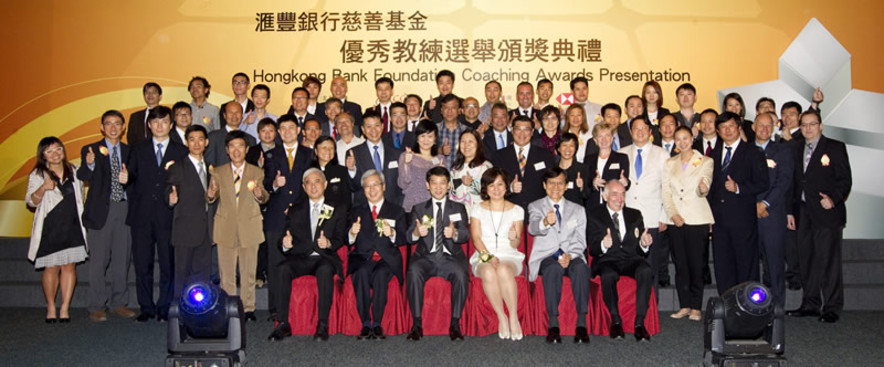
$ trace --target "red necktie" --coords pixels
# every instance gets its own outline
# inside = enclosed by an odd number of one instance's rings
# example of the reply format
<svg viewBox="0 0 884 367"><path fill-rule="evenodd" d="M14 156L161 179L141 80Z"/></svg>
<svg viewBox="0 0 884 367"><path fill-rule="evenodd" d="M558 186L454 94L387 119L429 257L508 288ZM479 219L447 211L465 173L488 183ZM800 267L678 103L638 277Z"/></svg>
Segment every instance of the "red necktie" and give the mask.
<svg viewBox="0 0 884 367"><path fill-rule="evenodd" d="M388 123L388 118L387 107L385 106L383 106L383 111L381 120L384 127L384 131L387 132L389 132Z"/></svg>
<svg viewBox="0 0 884 367"><path fill-rule="evenodd" d="M336 126L334 126L332 132L332 136L335 141L337 141L337 131Z"/></svg>
<svg viewBox="0 0 884 367"><path fill-rule="evenodd" d="M705 151L705 156L710 156L712 151L711 142L709 141L707 141L707 147Z"/></svg>
<svg viewBox="0 0 884 367"><path fill-rule="evenodd" d="M377 221L378 217L378 214L376 205L372 205L372 215L373 221ZM380 261L381 257L377 251L374 251L372 255L372 260L376 262Z"/></svg>

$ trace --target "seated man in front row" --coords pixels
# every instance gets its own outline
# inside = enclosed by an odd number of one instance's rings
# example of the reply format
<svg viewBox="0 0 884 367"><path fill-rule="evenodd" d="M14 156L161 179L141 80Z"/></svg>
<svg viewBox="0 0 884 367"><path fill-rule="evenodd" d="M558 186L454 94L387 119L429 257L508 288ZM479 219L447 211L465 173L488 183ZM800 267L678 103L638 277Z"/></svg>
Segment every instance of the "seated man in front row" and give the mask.
<svg viewBox="0 0 884 367"><path fill-rule="evenodd" d="M409 219L408 241L415 242L416 249L409 262L407 270L406 283L407 296L413 317L413 327L406 339L411 340L420 340L423 335L422 323L421 319L422 315L425 282L434 276L443 277L451 283L451 317L449 335L451 340L464 340L459 324L468 292L469 278L469 265L461 245L469 240L469 218L463 205L447 199L450 186L450 173L445 167L433 167L426 174L427 187L431 195L431 199L414 205ZM450 230L452 222L455 230Z"/></svg>
<svg viewBox="0 0 884 367"><path fill-rule="evenodd" d="M589 270L584 253L586 249L586 213L582 206L563 198L566 187L566 174L561 168L555 166L546 170L543 177L543 187L548 195L531 203L528 208L529 214L529 233L535 237L529 263L529 281L535 281L538 275L543 275L542 279L546 306L549 319L549 328L546 340L549 343L561 343L558 320L558 308L561 297L563 276L567 275L570 279L577 313L577 320L574 343L590 343L586 323L589 295Z"/></svg>
<svg viewBox="0 0 884 367"><path fill-rule="evenodd" d="M611 338L619 339L625 337L619 312L619 306L617 290L617 283L621 275L633 277L637 283L636 298L635 337L637 341L649 340L650 336L644 326L644 319L647 312L653 279L651 267L646 260L653 239L644 227L641 212L635 209L625 207L625 187L614 179L605 184L605 197L606 205L597 207L588 211L587 240L590 255L594 258L592 264L592 275L600 274L601 280L602 295L612 319L610 330Z"/></svg>
<svg viewBox="0 0 884 367"><path fill-rule="evenodd" d="M343 209L337 209L325 203L324 193L327 183L324 174L317 168L310 168L303 173L303 188L309 200L302 200L289 209L286 224L286 233L280 244L285 260L274 270L278 272L278 283L271 283L276 289L276 298L278 317L278 325L268 339L278 341L292 334L288 319L293 279L306 275L315 275L318 289L318 321L313 340L320 341L328 341L329 316L333 297L335 273L343 279L342 262L336 252L345 243L347 212ZM305 224L310 226L308 231Z"/></svg>

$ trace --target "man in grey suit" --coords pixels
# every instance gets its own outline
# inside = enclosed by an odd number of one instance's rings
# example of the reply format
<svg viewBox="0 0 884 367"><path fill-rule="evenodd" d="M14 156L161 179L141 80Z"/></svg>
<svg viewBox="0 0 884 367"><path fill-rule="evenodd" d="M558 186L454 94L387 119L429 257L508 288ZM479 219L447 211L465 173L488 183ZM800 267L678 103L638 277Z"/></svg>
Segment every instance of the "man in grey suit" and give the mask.
<svg viewBox="0 0 884 367"><path fill-rule="evenodd" d="M567 275L571 280L572 290L576 304L577 322L574 341L578 343L589 343L586 321L588 306L590 274L585 255L586 247L586 215L584 209L579 205L563 198L566 187L566 174L559 166L553 166L545 171L543 178L543 185L547 196L528 204L529 220L528 231L535 239L529 259L529 281L536 281L538 274L543 275L542 281L549 320L549 328L546 340L549 343L561 343L558 321L558 307L561 299L563 276Z"/></svg>

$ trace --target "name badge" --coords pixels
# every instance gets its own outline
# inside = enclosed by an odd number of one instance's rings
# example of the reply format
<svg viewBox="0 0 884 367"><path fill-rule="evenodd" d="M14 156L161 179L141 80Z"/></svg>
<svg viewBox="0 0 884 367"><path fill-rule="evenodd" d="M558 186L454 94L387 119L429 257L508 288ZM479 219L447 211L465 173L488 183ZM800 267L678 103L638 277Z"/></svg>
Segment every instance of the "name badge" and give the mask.
<svg viewBox="0 0 884 367"><path fill-rule="evenodd" d="M393 169L398 168L398 161L392 161L388 163L388 168Z"/></svg>
<svg viewBox="0 0 884 367"><path fill-rule="evenodd" d="M613 163L609 166L609 169L620 169L620 167L619 163L615 163L617 162Z"/></svg>
<svg viewBox="0 0 884 367"><path fill-rule="evenodd" d="M535 164L534 167L535 170L538 171L545 169L546 167L544 162L539 162Z"/></svg>
<svg viewBox="0 0 884 367"><path fill-rule="evenodd" d="M332 178L329 182L330 183L336 183L340 182L340 178L338 177L334 177L336 178Z"/></svg>
<svg viewBox="0 0 884 367"><path fill-rule="evenodd" d="M396 221L391 219L385 219L386 223L391 227L395 227L395 225Z"/></svg>
<svg viewBox="0 0 884 367"><path fill-rule="evenodd" d="M574 182L572 181L573 182L568 182L567 185L567 189L573 189L574 187Z"/></svg>
<svg viewBox="0 0 884 367"><path fill-rule="evenodd" d="M460 213L454 213L456 214L451 214L449 217L450 222L455 222L460 221L462 220L461 215Z"/></svg>

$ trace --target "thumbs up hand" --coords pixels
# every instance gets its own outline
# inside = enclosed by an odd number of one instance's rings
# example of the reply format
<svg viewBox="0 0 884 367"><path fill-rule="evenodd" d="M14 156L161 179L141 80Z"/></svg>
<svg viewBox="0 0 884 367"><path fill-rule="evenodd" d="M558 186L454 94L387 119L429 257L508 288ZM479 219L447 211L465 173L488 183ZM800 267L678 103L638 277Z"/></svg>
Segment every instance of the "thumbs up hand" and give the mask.
<svg viewBox="0 0 884 367"><path fill-rule="evenodd" d="M95 159L95 155L91 147L91 145L88 149L88 151L85 157L85 160L86 164L91 166L94 163Z"/></svg>
<svg viewBox="0 0 884 367"><path fill-rule="evenodd" d="M555 212L553 208L550 208L550 209L547 214L544 218L543 222L547 227L551 227L555 225L557 221L556 218Z"/></svg>
<svg viewBox="0 0 884 367"><path fill-rule="evenodd" d="M430 95L428 100L428 104L429 110L432 110L436 108L437 103L435 99Z"/></svg>
<svg viewBox="0 0 884 367"><path fill-rule="evenodd" d="M577 177L575 181L575 185L576 185L578 189L582 190L584 185L584 181L583 180L580 172L578 172Z"/></svg>
<svg viewBox="0 0 884 367"><path fill-rule="evenodd" d="M414 231L414 237L418 237L418 238L427 236L428 234L428 229L427 227L422 225L419 220L416 219L416 227Z"/></svg>
<svg viewBox="0 0 884 367"><path fill-rule="evenodd" d="M410 147L406 147L406 150L404 159L404 163L406 164L410 164L413 159L414 154L412 151Z"/></svg>
<svg viewBox="0 0 884 367"><path fill-rule="evenodd" d="M448 239L453 238L456 234L456 230L454 226L454 222L450 222L448 226L444 228L443 233L444 237Z"/></svg>
<svg viewBox="0 0 884 367"><path fill-rule="evenodd" d="M217 194L218 188L215 176L211 176L208 188L206 194L210 199L214 199L216 194Z"/></svg>
<svg viewBox="0 0 884 367"><path fill-rule="evenodd" d="M123 185L127 184L128 182L128 176L129 178L128 171L126 165L127 164L122 164L121 170L120 171L118 175L118 182Z"/></svg>
<svg viewBox="0 0 884 367"><path fill-rule="evenodd" d="M386 220L383 221L382 234L388 238L392 238L394 234L394 232L392 228Z"/></svg>
<svg viewBox="0 0 884 367"><path fill-rule="evenodd" d="M175 186L172 186L171 193L170 191L169 198L169 203L172 205L176 205L178 201L178 196L177 191Z"/></svg>
<svg viewBox="0 0 884 367"><path fill-rule="evenodd" d="M353 224L349 232L351 237L356 237L359 233L361 230L361 217L357 217L357 219Z"/></svg>
<svg viewBox="0 0 884 367"><path fill-rule="evenodd" d="M650 246L652 244L653 240L653 239L649 233L647 227L642 234L640 238L640 244L641 246L646 248Z"/></svg>
<svg viewBox="0 0 884 367"><path fill-rule="evenodd" d="M520 240L519 239L519 238L521 231L518 227L514 221L508 232L508 238L511 242Z"/></svg>
<svg viewBox="0 0 884 367"><path fill-rule="evenodd" d="M705 196L709 192L709 188L705 178L701 178L698 186L699 192L701 196Z"/></svg>
<svg viewBox="0 0 884 367"><path fill-rule="evenodd" d="M446 156L449 156L451 153L451 146L448 139L446 138L443 143L442 150L442 154Z"/></svg>
<svg viewBox="0 0 884 367"><path fill-rule="evenodd" d="M519 181L519 177L517 174L511 184L511 190L514 194L518 194L521 193L523 186L522 182Z"/></svg>
<svg viewBox="0 0 884 367"><path fill-rule="evenodd" d="M602 245L606 248L608 249L612 247L613 243L613 239L612 237L610 227L609 229L608 227L606 236L602 239Z"/></svg>
<svg viewBox="0 0 884 367"><path fill-rule="evenodd" d="M327 249L330 247L330 243L328 239L324 236L324 230L322 230L318 239L317 240L317 245L322 249Z"/></svg>
<svg viewBox="0 0 884 367"><path fill-rule="evenodd" d="M602 179L601 180L600 173L597 169L596 171L596 175L593 179L593 186L596 190L597 191L601 191L606 183L606 181Z"/></svg>
<svg viewBox="0 0 884 367"><path fill-rule="evenodd" d="M470 174L468 170L461 178L463 186L471 186L474 180L472 176Z"/></svg>
<svg viewBox="0 0 884 367"><path fill-rule="evenodd" d="M618 181L625 187L628 186L628 182L629 184L627 177L625 176L625 172L622 168L621 171L620 177Z"/></svg>
<svg viewBox="0 0 884 367"><path fill-rule="evenodd" d="M278 188L283 187L286 185L286 179L284 175L281 175L281 171L278 170L276 175L274 179L274 183L273 184L274 188Z"/></svg>
<svg viewBox="0 0 884 367"><path fill-rule="evenodd" d="M819 193L821 197L820 203L821 205L824 209L829 210L834 208L834 203L832 199L827 195L821 192Z"/></svg>
<svg viewBox="0 0 884 367"><path fill-rule="evenodd" d="M726 182L725 183L725 187L727 191L734 193L738 193L739 189L738 185L728 174Z"/></svg>
<svg viewBox="0 0 884 367"><path fill-rule="evenodd" d="M293 239L291 233L287 229L286 233L286 237L285 235L282 240L282 244L285 249L291 249L293 246L292 241Z"/></svg>

